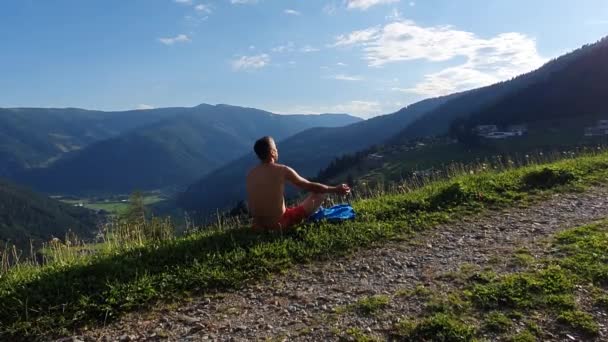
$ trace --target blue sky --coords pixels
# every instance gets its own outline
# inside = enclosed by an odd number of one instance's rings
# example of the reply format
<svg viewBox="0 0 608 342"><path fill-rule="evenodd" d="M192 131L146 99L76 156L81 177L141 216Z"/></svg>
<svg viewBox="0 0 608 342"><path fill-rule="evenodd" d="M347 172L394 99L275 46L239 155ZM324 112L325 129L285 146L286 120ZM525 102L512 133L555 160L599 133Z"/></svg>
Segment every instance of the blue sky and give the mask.
<svg viewBox="0 0 608 342"><path fill-rule="evenodd" d="M608 0L494 0L166 0L1 0L0 5L0 107L77 107L108 110L224 103L254 107L282 113L346 112L365 117L388 113L421 99L485 85L534 69L546 61L608 34Z"/></svg>

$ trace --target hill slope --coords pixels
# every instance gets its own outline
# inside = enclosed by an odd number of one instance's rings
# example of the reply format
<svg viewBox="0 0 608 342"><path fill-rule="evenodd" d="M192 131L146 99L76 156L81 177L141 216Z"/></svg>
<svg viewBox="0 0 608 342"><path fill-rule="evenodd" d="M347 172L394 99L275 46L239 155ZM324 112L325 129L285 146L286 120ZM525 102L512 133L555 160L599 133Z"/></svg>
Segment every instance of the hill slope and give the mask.
<svg viewBox="0 0 608 342"><path fill-rule="evenodd" d="M146 125L175 114L179 109L162 109L141 111L107 112L70 108L61 109L53 108L20 108L4 109L0 108L0 175L9 176L20 170L25 168L46 166L69 152L81 149L94 142L109 138L139 126Z"/></svg>
<svg viewBox="0 0 608 342"><path fill-rule="evenodd" d="M62 203L0 179L0 241L9 241L25 249L29 244L30 240L38 241L47 240L54 236L62 238L65 233L70 230L82 238L91 237L97 226L99 217L92 211Z"/></svg>
<svg viewBox="0 0 608 342"><path fill-rule="evenodd" d="M336 156L359 150L374 144L382 143L405 127L415 119L436 108L450 99L459 95L454 95L433 99L425 100L410 106L392 114L376 117L368 120L343 127L333 128L310 129L278 143L281 157L281 161L294 167L305 176L312 176ZM186 192L179 196L178 201L181 207L190 211L196 211L202 214L213 212L215 208L223 208L231 205L244 196L244 184L243 180L247 171L256 161L252 153L251 153L220 168L189 187ZM251 145L252 141L247 142Z"/></svg>
<svg viewBox="0 0 608 342"><path fill-rule="evenodd" d="M567 111L572 115L581 115L580 110L587 107L572 107L575 102L583 103L592 97L596 99L587 106L594 106L603 89L605 94L605 84L597 82L603 75L595 75L596 82L589 78L589 70L603 71L606 67L605 60L601 62L601 56L605 56L605 51L608 39L603 39L597 43L585 46L571 53L567 54L549 62L537 70L520 76L508 81L470 91L446 103L418 120L395 136L394 141L404 142L410 139L432 135L439 135L447 133L450 124L457 118L468 118L477 113L484 112L487 108L498 121L502 117L518 111L520 119L529 118L546 111L546 108L539 107L552 97L554 102L569 101L571 105L560 109L562 113ZM551 87L557 76L561 81L561 94L556 91L545 92L545 87ZM575 88L566 86L572 76L573 82L585 82L585 87L574 92ZM574 74L579 67L581 71L588 70L583 76ZM525 99L519 95L524 92L529 94ZM510 103L502 102L504 98L511 98ZM572 89L571 95L566 93ZM532 108L531 103L535 104Z"/></svg>
<svg viewBox="0 0 608 342"><path fill-rule="evenodd" d="M562 69L558 72L549 74L541 80L507 96L487 107L475 113L471 117L472 123L495 123L501 125L523 123L535 123L554 122L564 120L568 121L567 129L572 130L578 122L579 134L583 135L581 125L592 124L595 119L608 119L608 53L608 37L595 44L584 47L572 53L567 62L562 63ZM560 58L555 63L561 63Z"/></svg>
<svg viewBox="0 0 608 342"><path fill-rule="evenodd" d="M38 190L51 193L76 194L127 193L136 190L150 190L186 184L250 150L251 141L268 134L283 138L311 127L349 124L361 120L345 114L306 115L278 115L256 109L222 105L201 105L193 108L181 108L178 113L170 117L110 139L95 143L45 168L33 169L21 175L20 180Z"/></svg>

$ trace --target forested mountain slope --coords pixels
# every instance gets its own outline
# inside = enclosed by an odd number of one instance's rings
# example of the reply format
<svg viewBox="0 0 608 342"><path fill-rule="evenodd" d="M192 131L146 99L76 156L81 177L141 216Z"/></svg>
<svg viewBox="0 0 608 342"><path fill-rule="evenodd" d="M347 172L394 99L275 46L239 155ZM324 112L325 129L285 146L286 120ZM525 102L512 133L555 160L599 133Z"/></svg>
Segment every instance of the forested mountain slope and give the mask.
<svg viewBox="0 0 608 342"><path fill-rule="evenodd" d="M113 138L97 142L54 163L47 168L32 169L21 175L18 179L40 191L51 193L72 194L93 194L126 193L136 190L149 190L184 185L249 151L253 140L269 134L281 139L310 127L343 125L362 120L345 114L303 115L278 115L255 109L224 105L202 105L188 109L179 109L179 113L149 125L137 128Z"/></svg>
<svg viewBox="0 0 608 342"><path fill-rule="evenodd" d="M28 189L17 186L5 180L0 179L0 241L9 241L23 248L29 248L30 239L34 242L47 241L53 237L63 238L68 231L74 232L81 238L91 237L98 227L100 217L92 211L66 204L33 192Z"/></svg>

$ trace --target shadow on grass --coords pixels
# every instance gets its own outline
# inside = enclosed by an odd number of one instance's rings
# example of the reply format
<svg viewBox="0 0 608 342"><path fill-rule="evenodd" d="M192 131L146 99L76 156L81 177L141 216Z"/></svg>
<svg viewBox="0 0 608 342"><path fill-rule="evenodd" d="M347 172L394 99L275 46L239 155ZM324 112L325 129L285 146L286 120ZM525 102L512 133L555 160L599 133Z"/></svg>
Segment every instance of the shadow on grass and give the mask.
<svg viewBox="0 0 608 342"><path fill-rule="evenodd" d="M115 255L100 257L88 264L65 266L46 266L31 281L15 283L13 287L4 283L0 291L0 331L31 334L62 333L62 328L75 328L84 323L103 322L116 317L123 312L148 306L155 299L168 299L192 290L232 288L249 279L254 279L284 267L292 261L295 255L290 255L285 247L299 233L279 234L260 234L244 229L216 232L165 242L155 246L139 248Z"/></svg>

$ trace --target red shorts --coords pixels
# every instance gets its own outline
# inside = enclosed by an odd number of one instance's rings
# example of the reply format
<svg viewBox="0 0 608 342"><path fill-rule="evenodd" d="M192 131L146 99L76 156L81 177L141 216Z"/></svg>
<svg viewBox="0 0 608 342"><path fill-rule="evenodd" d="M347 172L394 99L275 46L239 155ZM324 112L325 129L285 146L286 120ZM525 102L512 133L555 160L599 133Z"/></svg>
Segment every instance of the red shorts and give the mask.
<svg viewBox="0 0 608 342"><path fill-rule="evenodd" d="M303 206L296 206L298 207L286 208L286 210L280 219L278 223L278 229L284 229L289 228L302 222L309 216Z"/></svg>

